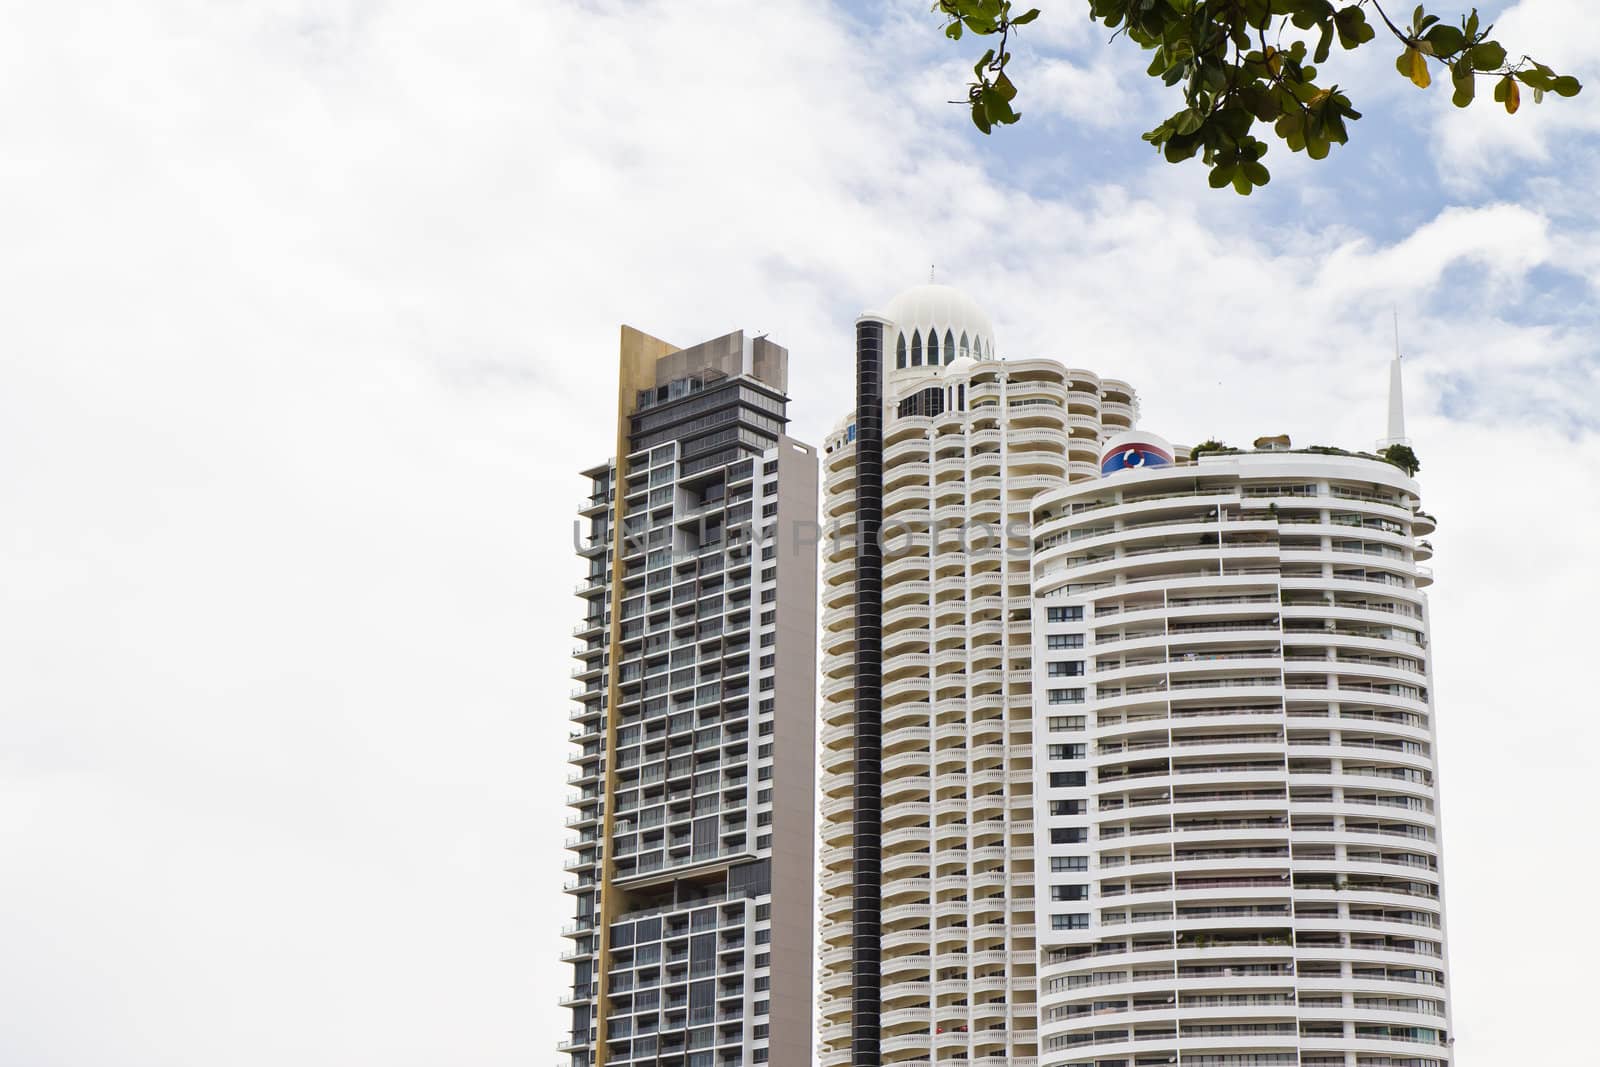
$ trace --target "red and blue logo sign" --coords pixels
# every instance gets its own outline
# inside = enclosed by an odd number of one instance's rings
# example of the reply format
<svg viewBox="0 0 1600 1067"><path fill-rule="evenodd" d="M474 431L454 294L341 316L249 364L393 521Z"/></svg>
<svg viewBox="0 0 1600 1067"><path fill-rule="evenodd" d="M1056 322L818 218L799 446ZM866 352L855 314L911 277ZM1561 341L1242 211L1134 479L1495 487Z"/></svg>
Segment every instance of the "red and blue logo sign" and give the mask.
<svg viewBox="0 0 1600 1067"><path fill-rule="evenodd" d="M1174 462L1173 454L1164 448L1146 441L1129 441L1115 445L1103 457L1101 463L1102 476L1129 469L1143 469L1168 466Z"/></svg>

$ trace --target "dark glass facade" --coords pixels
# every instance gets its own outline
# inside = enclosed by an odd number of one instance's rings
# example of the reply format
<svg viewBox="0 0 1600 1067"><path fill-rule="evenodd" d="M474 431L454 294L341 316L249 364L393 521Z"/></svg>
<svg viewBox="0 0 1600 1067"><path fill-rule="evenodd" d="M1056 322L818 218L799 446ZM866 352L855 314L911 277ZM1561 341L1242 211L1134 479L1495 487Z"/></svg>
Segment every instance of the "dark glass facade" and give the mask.
<svg viewBox="0 0 1600 1067"><path fill-rule="evenodd" d="M855 586L855 696L853 749L852 984L851 1035L853 1067L880 1067L882 724L882 561L881 542L883 478L883 324L872 319L857 322L856 350L857 546Z"/></svg>

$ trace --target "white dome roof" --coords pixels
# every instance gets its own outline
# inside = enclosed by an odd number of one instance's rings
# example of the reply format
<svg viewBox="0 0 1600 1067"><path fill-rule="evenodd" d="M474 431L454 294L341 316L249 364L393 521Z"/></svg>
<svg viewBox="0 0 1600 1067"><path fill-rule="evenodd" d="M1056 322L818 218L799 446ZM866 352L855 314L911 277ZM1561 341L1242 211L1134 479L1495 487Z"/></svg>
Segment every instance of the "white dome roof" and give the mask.
<svg viewBox="0 0 1600 1067"><path fill-rule="evenodd" d="M888 367L909 372L913 367L924 372L930 367L940 369L961 356L981 360L994 358L995 347L993 327L987 314L966 294L950 286L927 284L907 289L894 297L884 309L883 316L895 324L889 332L891 351L885 355ZM904 367L898 362L903 344L907 359ZM931 358L936 348L938 356L936 361Z"/></svg>

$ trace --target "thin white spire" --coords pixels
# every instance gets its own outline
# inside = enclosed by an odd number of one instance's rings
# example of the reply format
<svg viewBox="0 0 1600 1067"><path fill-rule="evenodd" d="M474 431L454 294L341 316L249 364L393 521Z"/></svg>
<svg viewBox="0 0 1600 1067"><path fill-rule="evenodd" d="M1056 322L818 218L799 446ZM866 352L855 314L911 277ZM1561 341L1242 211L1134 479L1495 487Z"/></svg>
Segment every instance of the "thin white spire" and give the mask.
<svg viewBox="0 0 1600 1067"><path fill-rule="evenodd" d="M1402 360L1400 346L1398 323L1398 310L1394 310L1394 335L1395 343L1394 356L1391 362L1388 403L1387 436L1383 444L1401 444L1408 443L1405 433L1402 376Z"/></svg>

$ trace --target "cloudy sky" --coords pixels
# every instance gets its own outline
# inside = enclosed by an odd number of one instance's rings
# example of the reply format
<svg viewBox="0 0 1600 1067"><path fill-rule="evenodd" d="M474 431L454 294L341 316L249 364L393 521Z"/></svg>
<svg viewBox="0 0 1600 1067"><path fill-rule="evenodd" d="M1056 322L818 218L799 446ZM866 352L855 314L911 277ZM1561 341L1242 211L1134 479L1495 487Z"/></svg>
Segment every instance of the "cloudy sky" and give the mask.
<svg viewBox="0 0 1600 1067"><path fill-rule="evenodd" d="M1600 26L1586 0L1488 4L1508 42L1587 78L1586 95L1508 116L1412 89L1393 74L1389 45L1338 70L1366 117L1327 164L1271 153L1275 181L1248 200L1206 189L1201 169L1162 164L1137 137L1174 109L1133 49L1089 25L1076 0L1051 0L1016 55L1023 125L984 140L955 106L972 56L943 44L922 0L853 7L821 0L512 2L0 3L0 1012L0 1062L12 1067L552 1064L557 1041L564 787L579 468L608 455L617 327L624 322L685 345L743 326L791 347L794 432L815 442L848 404L851 318L936 270L990 309L1004 354L1053 357L1135 382L1149 427L1179 441L1289 432L1300 442L1367 446L1381 434L1392 308L1400 312L1411 420L1429 509L1439 516L1434 611L1459 1065L1587 1062L1595 954L1592 784L1600 770L1584 606L1600 597L1600 301Z"/></svg>

